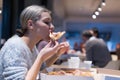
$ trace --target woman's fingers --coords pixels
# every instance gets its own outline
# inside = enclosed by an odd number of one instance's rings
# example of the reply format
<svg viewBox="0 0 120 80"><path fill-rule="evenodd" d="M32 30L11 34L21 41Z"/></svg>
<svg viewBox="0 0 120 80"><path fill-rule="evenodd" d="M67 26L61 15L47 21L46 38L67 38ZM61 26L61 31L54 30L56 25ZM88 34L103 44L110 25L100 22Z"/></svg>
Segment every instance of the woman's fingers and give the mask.
<svg viewBox="0 0 120 80"><path fill-rule="evenodd" d="M59 52L61 54L62 54L68 50L69 48L69 43L68 42L64 42L60 44L63 46L60 47Z"/></svg>
<svg viewBox="0 0 120 80"><path fill-rule="evenodd" d="M59 44L56 40L55 43L54 47L58 47Z"/></svg>
<svg viewBox="0 0 120 80"><path fill-rule="evenodd" d="M50 47L52 43L52 41L48 42L48 44L44 47Z"/></svg>
<svg viewBox="0 0 120 80"><path fill-rule="evenodd" d="M69 47L69 43L67 42L64 42L60 43L61 47L65 46L63 47Z"/></svg>

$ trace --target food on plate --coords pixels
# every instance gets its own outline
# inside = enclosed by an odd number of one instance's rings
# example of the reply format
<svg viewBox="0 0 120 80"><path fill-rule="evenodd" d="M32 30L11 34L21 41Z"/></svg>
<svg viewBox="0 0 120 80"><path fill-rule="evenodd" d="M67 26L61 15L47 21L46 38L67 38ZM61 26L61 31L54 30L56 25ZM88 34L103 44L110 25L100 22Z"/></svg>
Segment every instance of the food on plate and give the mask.
<svg viewBox="0 0 120 80"><path fill-rule="evenodd" d="M61 70L59 71L54 71L47 73L50 75L65 75L67 73L65 71Z"/></svg>
<svg viewBox="0 0 120 80"><path fill-rule="evenodd" d="M79 70L67 71L62 70L58 71L53 71L48 73L48 75L67 75L80 76L85 76L89 77L93 76L91 72L89 71L83 71Z"/></svg>
<svg viewBox="0 0 120 80"><path fill-rule="evenodd" d="M54 32L50 33L49 37L53 40L57 40L61 38L65 33L65 31L61 32Z"/></svg>
<svg viewBox="0 0 120 80"><path fill-rule="evenodd" d="M87 71L84 71L76 70L72 73L76 76L92 76L92 73Z"/></svg>

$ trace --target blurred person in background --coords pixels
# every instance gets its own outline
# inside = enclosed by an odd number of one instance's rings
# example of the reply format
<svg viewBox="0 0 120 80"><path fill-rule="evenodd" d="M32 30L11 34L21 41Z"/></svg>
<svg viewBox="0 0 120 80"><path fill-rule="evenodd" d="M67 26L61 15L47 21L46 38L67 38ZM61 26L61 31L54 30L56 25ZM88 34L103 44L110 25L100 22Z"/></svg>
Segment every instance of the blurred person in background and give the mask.
<svg viewBox="0 0 120 80"><path fill-rule="evenodd" d="M120 43L117 43L116 46L116 54L118 58L119 61L120 59Z"/></svg>
<svg viewBox="0 0 120 80"><path fill-rule="evenodd" d="M108 63L108 62L112 60L111 57L110 53L105 42L101 39L95 37L93 40L93 35L90 30L87 30L82 33L82 37L85 42L86 57L86 60L92 61L92 64L97 67L105 67Z"/></svg>
<svg viewBox="0 0 120 80"><path fill-rule="evenodd" d="M82 54L86 55L85 44L84 40L82 43L81 41L79 48L80 46L80 50Z"/></svg>
<svg viewBox="0 0 120 80"><path fill-rule="evenodd" d="M49 35L53 30L54 27L52 23L52 19L50 14L51 12L45 8L42 7L37 5L32 5L30 6L29 6L23 10L20 16L21 30L18 30L16 35L13 36L9 39L7 41L2 48L0 52L0 80L35 80L41 68L43 63L45 63L47 64L43 66L49 66L53 64L61 54L62 54L66 51L69 46L70 45L66 42L59 43L56 41L54 41L54 45L55 46L51 46L53 43L50 39ZM36 44L41 40L49 41L48 42L48 43L39 53L36 47Z"/></svg>
<svg viewBox="0 0 120 80"><path fill-rule="evenodd" d="M99 38L99 30L95 27L91 29L92 33L93 36L97 38Z"/></svg>
<svg viewBox="0 0 120 80"><path fill-rule="evenodd" d="M73 48L75 51L79 51L80 50L79 45L77 42L75 42Z"/></svg>

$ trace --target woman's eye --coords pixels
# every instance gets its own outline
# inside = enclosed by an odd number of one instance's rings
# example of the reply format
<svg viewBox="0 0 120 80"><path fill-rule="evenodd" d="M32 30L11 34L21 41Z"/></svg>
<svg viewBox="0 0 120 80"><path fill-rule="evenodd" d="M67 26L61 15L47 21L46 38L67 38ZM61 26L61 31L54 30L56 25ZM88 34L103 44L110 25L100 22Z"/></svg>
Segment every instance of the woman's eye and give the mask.
<svg viewBox="0 0 120 80"><path fill-rule="evenodd" d="M45 24L50 25L50 22L44 22Z"/></svg>

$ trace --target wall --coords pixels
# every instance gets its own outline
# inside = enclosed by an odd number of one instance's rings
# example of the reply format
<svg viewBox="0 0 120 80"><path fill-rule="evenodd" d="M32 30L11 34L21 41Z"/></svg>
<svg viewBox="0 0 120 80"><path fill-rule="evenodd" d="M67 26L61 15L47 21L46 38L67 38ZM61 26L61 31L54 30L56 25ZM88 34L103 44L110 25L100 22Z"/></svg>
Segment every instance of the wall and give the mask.
<svg viewBox="0 0 120 80"><path fill-rule="evenodd" d="M72 46L73 44L74 40L75 41L79 42L77 41L81 41L81 33L85 30L87 29L91 29L93 27L97 27L101 34L102 33L111 33L109 37L111 38L108 40L106 40L106 42L110 51L114 51L116 47L116 44L119 43L120 43L120 23L116 23L102 22L68 22L70 21L66 22L65 26L67 31L70 32L79 32L78 35L80 32L80 35L77 37L72 36L75 38L71 39Z"/></svg>

